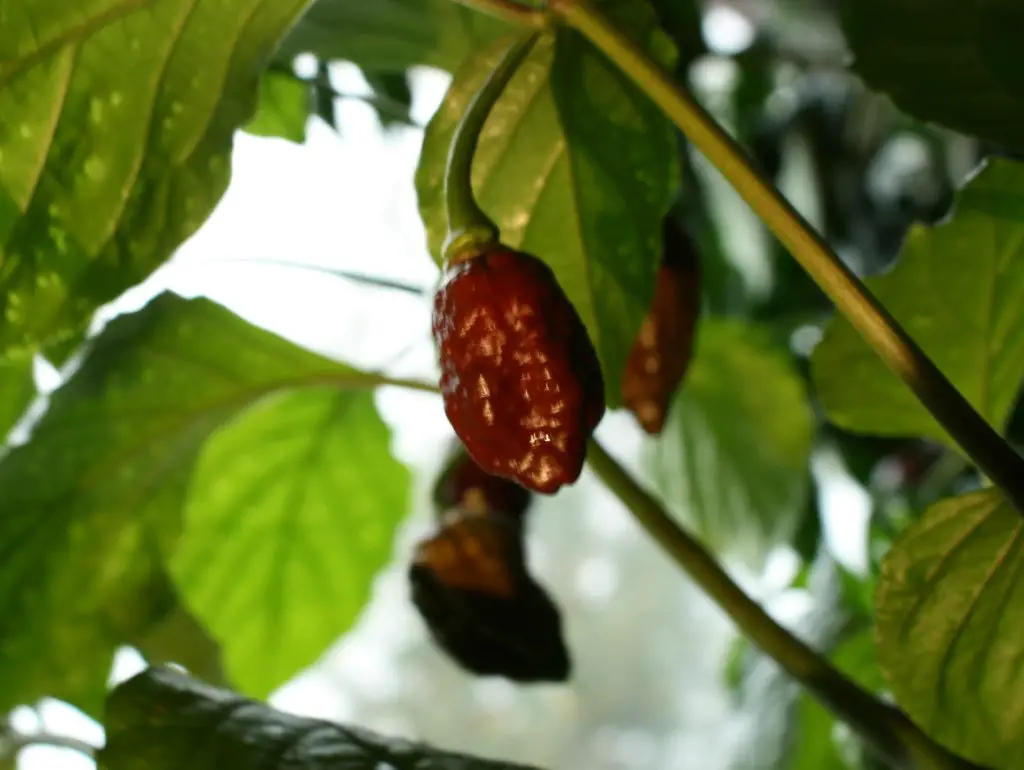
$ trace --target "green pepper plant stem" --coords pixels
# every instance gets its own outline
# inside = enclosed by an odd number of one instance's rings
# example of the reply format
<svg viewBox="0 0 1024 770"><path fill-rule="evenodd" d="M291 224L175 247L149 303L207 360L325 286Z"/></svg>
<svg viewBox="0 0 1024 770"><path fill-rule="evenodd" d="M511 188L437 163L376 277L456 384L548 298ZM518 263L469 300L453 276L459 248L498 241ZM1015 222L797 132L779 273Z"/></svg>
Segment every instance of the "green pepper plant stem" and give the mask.
<svg viewBox="0 0 1024 770"><path fill-rule="evenodd" d="M950 753L918 730L900 710L877 699L842 674L827 660L776 622L734 582L708 551L685 531L664 509L596 440L590 440L587 461L590 468L630 511L635 518L662 548L733 621L746 636L839 717L852 727L875 751L897 768L920 770L977 770L976 766Z"/></svg>
<svg viewBox="0 0 1024 770"><path fill-rule="evenodd" d="M455 0L460 4L515 25L529 28L542 29L547 26L547 16L542 10L525 6L515 0Z"/></svg>
<svg viewBox="0 0 1024 770"><path fill-rule="evenodd" d="M444 184L448 234L442 250L446 262L452 263L475 256L499 241L498 227L482 210L475 199L472 188L472 163L484 125L504 89L539 37L539 33L534 32L518 38L509 45L478 91L473 96L460 119L453 134L446 165Z"/></svg>
<svg viewBox="0 0 1024 770"><path fill-rule="evenodd" d="M1024 515L1024 460L1011 448L962 395L830 247L772 185L758 175L742 149L688 93L681 88L639 46L615 28L588 0L548 0L548 12L586 37L643 90L733 186L894 373L908 385L915 395L979 468L1001 489L1018 513Z"/></svg>

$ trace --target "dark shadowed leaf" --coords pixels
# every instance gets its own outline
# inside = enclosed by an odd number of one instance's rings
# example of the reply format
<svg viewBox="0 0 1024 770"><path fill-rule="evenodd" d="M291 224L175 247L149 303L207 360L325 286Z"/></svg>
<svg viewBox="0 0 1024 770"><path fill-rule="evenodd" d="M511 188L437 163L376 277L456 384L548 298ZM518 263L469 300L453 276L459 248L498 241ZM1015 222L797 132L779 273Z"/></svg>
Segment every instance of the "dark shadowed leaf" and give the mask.
<svg viewBox="0 0 1024 770"><path fill-rule="evenodd" d="M411 114L412 96L410 83L407 72L380 72L365 69L362 73L375 94L370 103L375 109L383 127L388 128L395 124L408 125L412 123Z"/></svg>
<svg viewBox="0 0 1024 770"><path fill-rule="evenodd" d="M1024 166L1006 161L993 161L958 194L954 218L936 227L914 226L894 270L867 282L868 286L972 404L992 425L1003 428L1024 377ZM928 436L955 447L954 442L894 374L881 361L846 320L834 320L812 356L812 374L830 420L851 432L901 436Z"/></svg>
<svg viewBox="0 0 1024 770"><path fill-rule="evenodd" d="M1020 663L1024 656L1024 555L1024 522L996 490L989 489L938 502L897 541L884 560L879 583L877 614L879 659L894 696L911 718L940 743L975 762L998 768L1018 768L1024 752L1024 673Z"/></svg>
<svg viewBox="0 0 1024 770"><path fill-rule="evenodd" d="M1024 151L1024 135L1019 128L1024 122L1024 81L1019 31L1024 28L1024 6L1016 0L989 0L965 3L959 0L859 0L842 4L844 33L854 54L854 69L871 87L886 92L900 108L920 118L941 123L962 132L986 138L1017 151Z"/></svg>
<svg viewBox="0 0 1024 770"><path fill-rule="evenodd" d="M506 244L533 254L549 264L586 325L601 359L609 405L619 405L621 371L651 301L661 248L661 223L676 185L676 134L662 114L602 55L573 32L560 29L557 48L551 35L541 39L503 94L485 126L474 162L474 187L484 211L496 221ZM438 263L446 229L443 182L448 146L458 120L507 45L508 38L473 55L458 72L442 106L429 124L416 177L420 211L426 226L430 251ZM643 4L630 3L608 11L636 38L648 42L664 62L674 61L672 43L655 27L652 11Z"/></svg>
<svg viewBox="0 0 1024 770"><path fill-rule="evenodd" d="M760 329L732 321L705 319L697 332L696 355L672 409L663 436L656 446L656 472L664 497L714 550L736 554L757 563L770 547L791 537L802 515L808 491L808 469L813 433L813 417L805 387L785 350L774 346Z"/></svg>
<svg viewBox="0 0 1024 770"><path fill-rule="evenodd" d="M408 511L409 471L390 455L390 434L375 410L371 392L319 388L278 394L260 401L213 435L200 456L185 511L185 533L171 566L187 602L223 644L228 680L245 692L262 697L316 659L353 624L368 597L372 580L391 555L393 530Z"/></svg>
<svg viewBox="0 0 1024 770"><path fill-rule="evenodd" d="M164 575L162 562L175 546L196 458L209 433L255 400L277 391L312 385L345 387L365 382L367 376L313 354L252 325L205 299L187 300L164 293L140 312L114 320L96 341L80 369L56 393L28 443L14 449L0 461L0 560L0 604L5 608L0 623L0 711L47 694L77 703L96 697L96 682L106 680L114 646L139 635L166 616L177 600ZM365 455L367 463L379 462L370 447ZM344 509L340 507L336 526L345 527Z"/></svg>
<svg viewBox="0 0 1024 770"><path fill-rule="evenodd" d="M205 220L227 186L232 134L253 112L259 73L277 40L304 5L306 0L231 0L227 2L196 2L192 0L94 0L65 3L42 0L19 2L0 2L0 205L0 251L4 267L0 280L0 352L50 342L77 331L97 307L149 275Z"/></svg>
<svg viewBox="0 0 1024 770"><path fill-rule="evenodd" d="M243 128L247 133L258 136L282 138L297 143L304 143L306 136L306 127L312 106L312 86L290 73L274 69L267 71L260 80L259 99L256 114Z"/></svg>
<svg viewBox="0 0 1024 770"><path fill-rule="evenodd" d="M489 16L469 9L451 0L317 0L285 37L277 54L279 60L288 61L299 53L311 53L324 60L346 60L378 72L401 72L414 65L428 65L452 72L474 51L510 29L508 25Z"/></svg>
<svg viewBox="0 0 1024 770"><path fill-rule="evenodd" d="M151 668L116 688L108 699L106 717L107 744L97 757L100 770L179 770L186 766L195 770L223 770L228 767L249 770L380 770L531 770L524 766L456 754L409 741L382 737L367 730L290 715L222 689L213 688L170 668Z"/></svg>

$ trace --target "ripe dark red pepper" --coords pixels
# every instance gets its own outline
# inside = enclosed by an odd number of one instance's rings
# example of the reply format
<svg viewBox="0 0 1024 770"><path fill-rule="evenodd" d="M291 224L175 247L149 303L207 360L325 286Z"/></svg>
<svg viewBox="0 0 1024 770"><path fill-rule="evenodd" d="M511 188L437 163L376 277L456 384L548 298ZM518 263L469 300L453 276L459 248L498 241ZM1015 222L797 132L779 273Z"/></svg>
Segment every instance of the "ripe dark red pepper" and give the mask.
<svg viewBox="0 0 1024 770"><path fill-rule="evenodd" d="M498 675L520 682L565 681L570 674L571 660L563 635L560 612L546 592L529 575L525 565L521 521L497 514L454 509L444 515L440 532L418 544L409 572L412 600L437 645L465 670L481 676Z"/></svg>
<svg viewBox="0 0 1024 770"><path fill-rule="evenodd" d="M459 442L438 478L434 488L434 504L439 511L446 511L456 507L465 508L479 512L489 511L500 515L521 518L530 506L532 493L514 481L487 473L473 459Z"/></svg>
<svg viewBox="0 0 1024 770"><path fill-rule="evenodd" d="M663 229L663 258L658 274L654 299L627 360L622 382L623 401L647 433L657 435L662 431L674 396L686 373L692 356L695 332L700 310L700 272L697 251L690 237L672 217L665 217Z"/></svg>
<svg viewBox="0 0 1024 770"><path fill-rule="evenodd" d="M433 333L440 350L441 386L447 417L472 458L488 473L513 480L530 490L550 494L580 477L587 443L604 413L604 384L596 353L580 318L547 265L531 255L497 245L467 259L448 264L434 301Z"/></svg>

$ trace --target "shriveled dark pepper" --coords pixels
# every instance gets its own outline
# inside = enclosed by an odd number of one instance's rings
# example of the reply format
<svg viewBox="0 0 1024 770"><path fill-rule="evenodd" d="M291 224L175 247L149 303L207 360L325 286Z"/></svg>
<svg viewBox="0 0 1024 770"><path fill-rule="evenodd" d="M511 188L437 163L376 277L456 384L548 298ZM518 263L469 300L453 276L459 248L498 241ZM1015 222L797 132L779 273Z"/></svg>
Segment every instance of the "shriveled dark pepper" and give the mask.
<svg viewBox="0 0 1024 770"><path fill-rule="evenodd" d="M457 442L435 484L433 497L436 508L443 512L458 506L480 512L489 511L500 515L520 518L525 514L531 503L532 493L514 481L488 473L470 456L461 442Z"/></svg>
<svg viewBox="0 0 1024 770"><path fill-rule="evenodd" d="M654 299L628 357L622 381L623 402L647 433L657 435L662 431L674 396L688 369L693 352L695 332L700 310L700 269L696 248L688 233L672 217L666 217L663 226L663 248L662 263L659 269Z"/></svg>
<svg viewBox="0 0 1024 770"><path fill-rule="evenodd" d="M446 513L440 532L418 544L409 572L412 600L437 645L467 671L482 676L502 676L518 682L560 682L568 678L572 663L563 635L560 612L550 597L529 575L524 560L521 522L507 516L456 509Z"/></svg>
<svg viewBox="0 0 1024 770"><path fill-rule="evenodd" d="M536 492L551 494L580 477L588 440L605 412L604 385L597 355L581 320L550 268L536 257L498 245L470 258L449 263L434 300L433 333L440 350L441 386L447 417L472 458L488 473L513 480Z"/></svg>

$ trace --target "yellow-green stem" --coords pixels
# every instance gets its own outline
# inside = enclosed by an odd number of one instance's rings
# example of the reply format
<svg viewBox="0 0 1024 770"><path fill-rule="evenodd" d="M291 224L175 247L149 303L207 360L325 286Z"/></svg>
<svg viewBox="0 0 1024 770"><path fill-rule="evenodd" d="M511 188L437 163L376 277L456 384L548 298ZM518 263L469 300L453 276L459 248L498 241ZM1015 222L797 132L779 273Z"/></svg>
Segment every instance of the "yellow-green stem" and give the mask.
<svg viewBox="0 0 1024 770"><path fill-rule="evenodd" d="M1024 461L967 401L886 310L789 203L754 170L742 149L689 94L679 87L638 45L617 30L591 3L580 0L549 0L549 12L585 36L646 93L720 172L766 224L887 365L910 387L917 397L979 468L1000 487L1017 511L1024 515Z"/></svg>
<svg viewBox="0 0 1024 770"><path fill-rule="evenodd" d="M448 233L442 250L445 262L455 262L478 254L499 241L499 231L495 224L478 205L472 189L472 163L479 141L479 136L490 113L507 84L532 48L540 34L535 32L521 37L510 44L482 85L467 106L452 136L445 172L445 193Z"/></svg>
<svg viewBox="0 0 1024 770"><path fill-rule="evenodd" d="M541 10L524 6L514 0L455 0L457 3L518 26L537 29L543 29L547 22L546 15Z"/></svg>
<svg viewBox="0 0 1024 770"><path fill-rule="evenodd" d="M831 663L777 623L732 580L711 554L673 519L595 439L588 447L588 465L662 548L729 617L750 640L850 726L883 757L899 768L924 770L967 770L975 766L947 752L914 727L901 711L878 700L841 674Z"/></svg>

